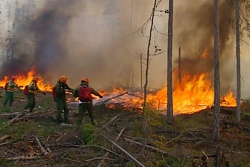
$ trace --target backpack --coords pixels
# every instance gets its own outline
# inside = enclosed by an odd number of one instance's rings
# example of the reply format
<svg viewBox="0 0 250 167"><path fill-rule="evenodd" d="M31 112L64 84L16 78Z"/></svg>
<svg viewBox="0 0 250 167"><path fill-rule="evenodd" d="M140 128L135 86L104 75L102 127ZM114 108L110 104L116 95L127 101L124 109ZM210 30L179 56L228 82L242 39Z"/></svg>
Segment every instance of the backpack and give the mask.
<svg viewBox="0 0 250 167"><path fill-rule="evenodd" d="M79 98L79 100L82 102L88 102L92 101L91 90L89 87L86 87L80 86L79 93L78 92Z"/></svg>
<svg viewBox="0 0 250 167"><path fill-rule="evenodd" d="M4 87L5 91L7 91L8 87L8 82L7 82Z"/></svg>
<svg viewBox="0 0 250 167"><path fill-rule="evenodd" d="M56 96L56 88L54 87L53 86L52 93L53 98L57 97Z"/></svg>
<svg viewBox="0 0 250 167"><path fill-rule="evenodd" d="M26 85L23 91L24 95L28 95L28 85Z"/></svg>

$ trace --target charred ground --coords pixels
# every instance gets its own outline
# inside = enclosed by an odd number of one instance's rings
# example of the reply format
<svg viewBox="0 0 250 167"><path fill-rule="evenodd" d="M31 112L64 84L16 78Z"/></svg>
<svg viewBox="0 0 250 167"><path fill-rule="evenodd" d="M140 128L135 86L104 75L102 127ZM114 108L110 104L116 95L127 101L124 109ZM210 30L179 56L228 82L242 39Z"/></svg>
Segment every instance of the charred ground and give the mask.
<svg viewBox="0 0 250 167"><path fill-rule="evenodd" d="M141 115L139 109L118 107L120 106L116 105L115 109L108 108L104 105L95 106L95 115L99 126L94 127L90 124L88 115L85 116L85 121L81 127L77 127L75 121L77 114L77 105L69 105L70 109L70 117L71 124L59 125L55 122L56 106L49 91L45 96L40 93L37 97L37 106L33 113L28 113L19 117L18 119L13 120L23 109L26 102L26 98L21 91L17 91L15 95L15 102L12 108L5 108L1 107L0 124L0 166L28 166L43 167L47 166L60 167L64 166L71 167L79 166L88 167L104 166L123 167L143 166L152 167L163 167L206 166L212 166L215 157L221 157L221 166L238 166L245 167L250 166L250 119L249 115L250 111L250 106L247 102L242 105L242 120L240 125L234 122L234 108L222 108L220 118L220 142L212 142L213 113L210 108L204 110L190 115L181 115L175 116L174 125L168 125L166 122L166 117L154 111L149 110L145 115ZM3 104L4 90L1 90L1 101ZM219 148L221 149L220 154L216 154Z"/></svg>

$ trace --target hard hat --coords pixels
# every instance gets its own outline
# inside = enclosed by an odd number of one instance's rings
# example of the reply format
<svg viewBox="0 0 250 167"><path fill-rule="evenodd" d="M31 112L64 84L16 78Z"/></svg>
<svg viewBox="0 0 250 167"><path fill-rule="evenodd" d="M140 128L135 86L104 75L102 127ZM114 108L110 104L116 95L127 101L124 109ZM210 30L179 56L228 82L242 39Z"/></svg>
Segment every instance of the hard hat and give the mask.
<svg viewBox="0 0 250 167"><path fill-rule="evenodd" d="M14 80L17 78L15 76L11 76L11 80L15 81Z"/></svg>
<svg viewBox="0 0 250 167"><path fill-rule="evenodd" d="M67 77L65 76L61 76L60 79L61 82L66 82L67 81Z"/></svg>
<svg viewBox="0 0 250 167"><path fill-rule="evenodd" d="M89 79L87 77L83 77L82 81L87 82L85 83L89 84Z"/></svg>
<svg viewBox="0 0 250 167"><path fill-rule="evenodd" d="M33 79L32 80L36 82L39 80L39 77L35 77L37 76L33 77Z"/></svg>

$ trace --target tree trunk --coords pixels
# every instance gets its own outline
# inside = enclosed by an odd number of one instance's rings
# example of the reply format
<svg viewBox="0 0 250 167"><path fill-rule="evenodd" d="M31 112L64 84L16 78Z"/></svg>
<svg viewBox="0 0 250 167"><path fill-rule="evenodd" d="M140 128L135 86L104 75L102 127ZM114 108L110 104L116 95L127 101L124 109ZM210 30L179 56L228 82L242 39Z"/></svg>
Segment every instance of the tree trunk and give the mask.
<svg viewBox="0 0 250 167"><path fill-rule="evenodd" d="M239 19L240 21L239 10L239 0L236 0L236 57L237 65L236 69L237 73L237 102L236 121L239 122L240 122L240 114L241 110L240 106L241 94L241 81L240 64L240 26Z"/></svg>
<svg viewBox="0 0 250 167"><path fill-rule="evenodd" d="M172 87L172 49L173 27L173 0L169 0L169 12L168 29L168 46L167 69L167 121L169 124L173 124L173 104Z"/></svg>
<svg viewBox="0 0 250 167"><path fill-rule="evenodd" d="M220 86L219 61L219 21L218 0L214 0L214 113L213 132L213 139L214 141L218 141L219 137L219 124L220 106Z"/></svg>
<svg viewBox="0 0 250 167"><path fill-rule="evenodd" d="M147 51L146 66L145 79L146 80L144 86L144 97L143 110L143 114L145 114L146 105L147 99L147 90L148 80L149 64L150 51L151 41L153 28L154 22L154 17L156 5L156 0L154 1L154 5L152 11L151 20L151 24L149 38L148 44Z"/></svg>

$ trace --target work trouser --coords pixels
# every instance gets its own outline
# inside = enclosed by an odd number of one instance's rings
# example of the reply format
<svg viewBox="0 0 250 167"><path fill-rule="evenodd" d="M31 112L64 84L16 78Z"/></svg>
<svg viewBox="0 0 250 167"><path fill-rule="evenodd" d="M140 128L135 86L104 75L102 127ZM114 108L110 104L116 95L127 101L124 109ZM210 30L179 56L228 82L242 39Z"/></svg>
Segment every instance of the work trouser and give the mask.
<svg viewBox="0 0 250 167"><path fill-rule="evenodd" d="M29 108L30 109L29 112L32 112L36 105L36 103L35 94L28 92L27 97L28 102L24 108L25 110Z"/></svg>
<svg viewBox="0 0 250 167"><path fill-rule="evenodd" d="M60 98L56 98L55 102L56 100L57 111L56 118L58 123L61 123L63 121L67 123L68 121L69 110L67 104L66 99ZM62 112L64 109L64 119L62 119Z"/></svg>
<svg viewBox="0 0 250 167"><path fill-rule="evenodd" d="M86 109L90 118L92 123L94 121L93 106L93 105L92 101L89 102L83 102L79 104L78 113L78 117L77 124L80 125L82 123L84 115L85 115Z"/></svg>
<svg viewBox="0 0 250 167"><path fill-rule="evenodd" d="M4 105L5 107L9 100L9 107L10 105L11 107L14 100L14 92L11 92L7 91L6 90L5 95Z"/></svg>

